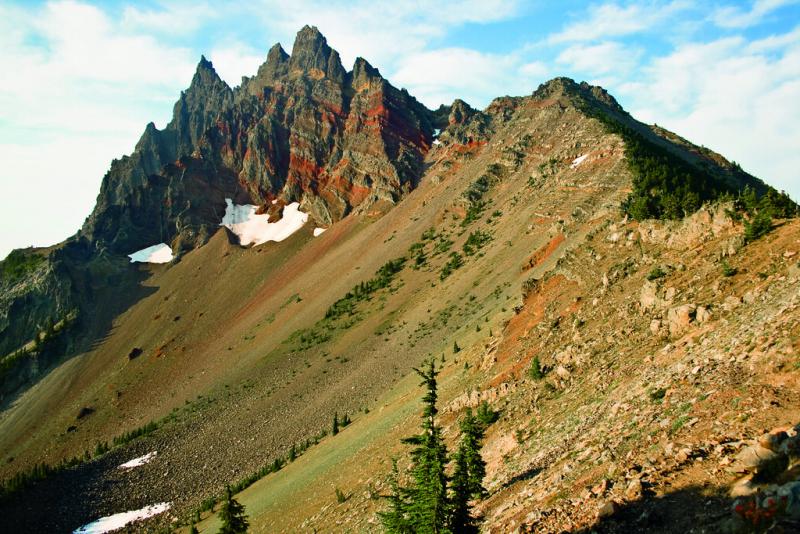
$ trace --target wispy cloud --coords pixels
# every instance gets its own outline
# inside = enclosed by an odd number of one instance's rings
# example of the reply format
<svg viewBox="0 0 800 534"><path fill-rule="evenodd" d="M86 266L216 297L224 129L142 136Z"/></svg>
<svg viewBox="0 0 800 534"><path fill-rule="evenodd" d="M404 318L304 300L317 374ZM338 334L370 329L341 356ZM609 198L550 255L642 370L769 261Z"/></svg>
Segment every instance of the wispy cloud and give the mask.
<svg viewBox="0 0 800 534"><path fill-rule="evenodd" d="M612 74L618 78L626 76L636 67L643 53L638 47L630 46L617 42L608 41L595 44L575 44L565 49L557 56L556 61L561 64L565 65L573 71L588 74L595 76Z"/></svg>
<svg viewBox="0 0 800 534"><path fill-rule="evenodd" d="M698 143L705 144L727 156L735 159L773 185L797 194L796 169L800 167L800 152L796 149L800 138L800 126L796 119L800 114L800 36L796 30L770 38L769 54L762 53L765 41L755 47L742 37L723 38L706 43L690 43L654 60L643 69L643 76L637 81L620 86L619 91L634 115L643 120L660 123Z"/></svg>
<svg viewBox="0 0 800 534"><path fill-rule="evenodd" d="M737 6L726 6L718 8L712 16L712 20L719 26L725 28L748 28L760 23L763 19L779 9L787 6L800 3L798 0L754 0L749 10L744 10Z"/></svg>
<svg viewBox="0 0 800 534"><path fill-rule="evenodd" d="M591 6L574 21L559 32L552 34L548 39L549 44L555 44L569 42L581 42L618 37L639 33L650 29L678 13L690 8L691 4L683 0L676 0L668 3L654 2L619 4L614 2L600 4Z"/></svg>
<svg viewBox="0 0 800 534"><path fill-rule="evenodd" d="M77 230L92 207L100 181L112 158L130 152L148 120L156 120L163 125L179 90L188 85L196 60L191 49L165 45L151 35L128 30L97 7L76 1L61 1L27 9L0 5L0 67L6 75L0 88L0 160L4 162L0 179L0 199L25 199L25 191L47 191L36 199L39 214L32 212L21 202L4 203L0 223L4 229L19 228L23 231L4 233L0 246L0 256L4 256L10 247L57 242Z"/></svg>
<svg viewBox="0 0 800 534"><path fill-rule="evenodd" d="M157 8L144 8L129 5L124 7L122 15L121 26L131 31L144 31L150 33L157 33L173 35L185 35L193 33L206 23L210 22L215 16L215 11L208 3L196 1L198 2L184 2L161 5Z"/></svg>
<svg viewBox="0 0 800 534"><path fill-rule="evenodd" d="M441 0L437 2L421 2L417 0L400 0L378 4L371 0L334 1L326 0L295 0L288 10L283 0L262 0L252 3L250 10L251 16L260 18L264 26L280 37L288 51L296 31L305 24L317 25L339 52L346 66L350 66L357 56L364 56L372 63L385 69L393 66L396 61L412 53L421 51L447 35L448 31L468 23L485 24L507 19L518 13L521 4L520 0L461 0Z"/></svg>
<svg viewBox="0 0 800 534"><path fill-rule="evenodd" d="M513 95L530 93L549 73L549 69L545 64L538 62L525 62L522 57L516 54L490 54L462 48L445 48L411 55L403 61L393 75L393 81L411 89L413 94L428 106L435 107L442 103L449 104L457 97L463 99L475 106L481 107L487 104L486 95L499 96L509 94Z"/></svg>

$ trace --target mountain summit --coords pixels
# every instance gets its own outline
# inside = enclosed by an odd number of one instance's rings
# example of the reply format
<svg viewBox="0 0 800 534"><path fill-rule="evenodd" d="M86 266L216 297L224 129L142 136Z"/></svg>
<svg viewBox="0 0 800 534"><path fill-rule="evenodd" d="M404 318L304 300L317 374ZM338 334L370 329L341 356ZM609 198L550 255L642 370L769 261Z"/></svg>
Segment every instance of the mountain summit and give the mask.
<svg viewBox="0 0 800 534"><path fill-rule="evenodd" d="M376 204L396 202L420 180L424 155L431 143L433 128L428 110L405 92L397 90L361 58L350 73L343 69L338 54L316 28L305 26L297 35L290 57L276 44L254 78L244 79L242 85L232 90L219 78L211 63L202 57L190 86L175 105L172 120L162 132L149 125L132 155L114 161L102 184L96 207L81 231L92 242L118 253L127 253L158 242L174 242L175 250L186 250L205 243L219 224L226 197L265 207L273 200L299 203L320 225L335 222L360 206L365 209Z"/></svg>

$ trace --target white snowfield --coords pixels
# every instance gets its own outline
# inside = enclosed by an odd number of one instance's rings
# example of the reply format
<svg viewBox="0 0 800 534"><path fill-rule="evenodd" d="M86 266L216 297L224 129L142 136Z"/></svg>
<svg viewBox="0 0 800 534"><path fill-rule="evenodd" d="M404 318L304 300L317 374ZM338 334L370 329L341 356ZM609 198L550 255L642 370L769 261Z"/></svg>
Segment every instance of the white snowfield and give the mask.
<svg viewBox="0 0 800 534"><path fill-rule="evenodd" d="M145 248L128 255L131 259L131 263L137 262L146 263L169 263L174 257L170 246L164 243L160 243L155 245Z"/></svg>
<svg viewBox="0 0 800 534"><path fill-rule="evenodd" d="M134 459L133 459L118 466L119 469L130 469L141 466L149 462L157 455L157 451L153 451L145 455Z"/></svg>
<svg viewBox="0 0 800 534"><path fill-rule="evenodd" d="M313 232L313 236L316 237L317 237L323 233L328 229L326 228L316 227L318 228L314 228Z"/></svg>
<svg viewBox="0 0 800 534"><path fill-rule="evenodd" d="M124 512L101 518L93 522L74 530L73 534L101 534L114 531L123 527L130 523L151 517L167 511L171 506L170 502L159 503L137 510Z"/></svg>
<svg viewBox="0 0 800 534"><path fill-rule="evenodd" d="M258 245L270 241L281 241L287 238L301 228L308 220L308 214L299 211L299 203L295 202L284 206L283 217L275 223L269 223L269 214L256 215L257 206L251 205L234 205L231 199L226 198L226 211L220 226L225 226L238 236L241 245L246 246L251 244Z"/></svg>
<svg viewBox="0 0 800 534"><path fill-rule="evenodd" d="M576 168L583 163L583 161L588 157L588 153L584 155L580 156L573 160L572 164L569 166L573 169Z"/></svg>

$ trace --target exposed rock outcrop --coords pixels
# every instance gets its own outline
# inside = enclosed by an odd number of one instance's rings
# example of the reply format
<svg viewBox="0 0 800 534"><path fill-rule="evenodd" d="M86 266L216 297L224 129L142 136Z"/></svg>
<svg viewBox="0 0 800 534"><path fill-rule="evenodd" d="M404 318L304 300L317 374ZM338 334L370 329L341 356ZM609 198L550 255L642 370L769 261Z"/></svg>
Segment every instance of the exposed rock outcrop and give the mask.
<svg viewBox="0 0 800 534"><path fill-rule="evenodd" d="M210 62L202 57L191 84L175 105L172 121L161 132L149 123L133 154L114 161L103 183L96 207L82 229L91 242L123 254L157 242L173 243L176 252L202 245L216 229L223 214L225 197L263 206L279 196L287 202L298 201L323 225L340 219L362 203L395 202L419 181L423 158L432 141L431 113L404 90L397 90L364 59L358 57L351 72L346 72L337 53L316 28L306 26L298 33L290 56L275 44L253 78L244 78L241 86L233 89L220 79Z"/></svg>

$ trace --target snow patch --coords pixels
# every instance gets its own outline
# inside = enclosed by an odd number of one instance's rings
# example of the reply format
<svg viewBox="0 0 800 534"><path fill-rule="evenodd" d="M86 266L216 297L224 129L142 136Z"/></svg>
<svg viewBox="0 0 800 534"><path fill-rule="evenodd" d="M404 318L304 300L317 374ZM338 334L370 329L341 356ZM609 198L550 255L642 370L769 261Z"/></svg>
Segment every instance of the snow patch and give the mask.
<svg viewBox="0 0 800 534"><path fill-rule="evenodd" d="M441 129L434 129L433 137L438 137L440 135Z"/></svg>
<svg viewBox="0 0 800 534"><path fill-rule="evenodd" d="M583 154L585 155L580 156L573 160L572 164L569 167L573 169L576 168L583 163L583 162L588 156L588 154Z"/></svg>
<svg viewBox="0 0 800 534"><path fill-rule="evenodd" d="M137 510L124 512L101 518L93 522L74 530L73 534L101 534L113 531L122 528L130 523L151 517L167 511L171 507L171 503L164 502L156 504Z"/></svg>
<svg viewBox="0 0 800 534"><path fill-rule="evenodd" d="M322 228L318 227L313 229L313 236L316 237L317 237L323 233L328 229L326 228Z"/></svg>
<svg viewBox="0 0 800 534"><path fill-rule="evenodd" d="M433 141L433 145L440 145L441 143L438 139L434 139Z"/></svg>
<svg viewBox="0 0 800 534"><path fill-rule="evenodd" d="M148 263L169 263L174 257L171 248L166 243L160 243L155 245L145 248L128 255L131 259L131 263L137 262Z"/></svg>
<svg viewBox="0 0 800 534"><path fill-rule="evenodd" d="M284 206L283 217L275 223L269 223L269 214L256 215L257 207L253 205L234 205L231 199L226 198L226 211L220 226L225 226L238 236L241 245L246 246L251 244L258 245L270 241L281 241L287 238L301 228L308 221L308 214L299 211L299 203L295 202Z"/></svg>
<svg viewBox="0 0 800 534"><path fill-rule="evenodd" d="M141 466L151 461L156 455L158 451L153 451L145 455L134 459L133 459L118 466L119 469L129 469Z"/></svg>

